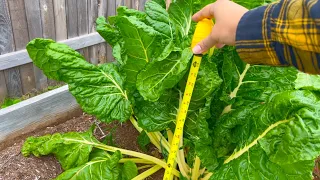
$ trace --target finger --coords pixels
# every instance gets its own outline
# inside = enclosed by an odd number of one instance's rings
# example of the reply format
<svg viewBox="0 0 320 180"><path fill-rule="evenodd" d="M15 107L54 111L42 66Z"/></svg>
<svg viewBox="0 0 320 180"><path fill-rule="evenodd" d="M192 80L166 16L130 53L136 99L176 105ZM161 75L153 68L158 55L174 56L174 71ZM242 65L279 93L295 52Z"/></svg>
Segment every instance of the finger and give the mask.
<svg viewBox="0 0 320 180"><path fill-rule="evenodd" d="M215 29L214 27L210 35L202 41L196 45L193 49L193 53L196 54L202 54L207 51L211 48L217 44L218 44L218 37L217 39L218 35L216 27Z"/></svg>
<svg viewBox="0 0 320 180"><path fill-rule="evenodd" d="M214 15L212 10L212 6L214 6L214 4L210 4L206 6L201 10L197 12L197 13L193 15L192 20L196 22L198 22L205 18L212 19L214 18Z"/></svg>
<svg viewBox="0 0 320 180"><path fill-rule="evenodd" d="M219 43L214 46L219 49L224 47L225 45L226 44L221 44Z"/></svg>

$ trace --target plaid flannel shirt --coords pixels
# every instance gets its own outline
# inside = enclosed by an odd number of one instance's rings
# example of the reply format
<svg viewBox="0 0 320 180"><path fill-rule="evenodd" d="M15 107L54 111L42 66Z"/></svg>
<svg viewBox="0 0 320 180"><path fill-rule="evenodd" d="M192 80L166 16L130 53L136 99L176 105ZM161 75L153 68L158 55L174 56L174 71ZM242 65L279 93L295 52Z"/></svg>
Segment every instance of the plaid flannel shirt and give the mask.
<svg viewBox="0 0 320 180"><path fill-rule="evenodd" d="M320 74L320 0L280 0L282 1L254 9L246 13L242 18L238 26L236 40L236 44L237 50L241 58L248 63L253 64L263 64L279 66L285 66L292 65L305 72L315 74Z"/></svg>

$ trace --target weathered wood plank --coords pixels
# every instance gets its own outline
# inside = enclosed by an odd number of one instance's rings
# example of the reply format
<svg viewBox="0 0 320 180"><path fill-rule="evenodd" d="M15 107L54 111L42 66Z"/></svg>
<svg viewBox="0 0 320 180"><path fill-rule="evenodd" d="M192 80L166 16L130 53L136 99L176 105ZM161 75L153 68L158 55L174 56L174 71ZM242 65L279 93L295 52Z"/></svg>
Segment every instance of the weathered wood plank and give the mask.
<svg viewBox="0 0 320 180"><path fill-rule="evenodd" d="M26 17L24 2L23 0L8 0L10 12L10 15L12 23L12 27L14 36L15 44L15 49L18 50L24 49L26 45L29 41L28 27Z"/></svg>
<svg viewBox="0 0 320 180"><path fill-rule="evenodd" d="M0 55L3 54L14 51L14 44L12 28L10 18L8 6L7 1L3 0L0 0L0 35L1 33L0 40ZM4 71L0 71L0 102L2 102L6 97L8 93L5 79Z"/></svg>
<svg viewBox="0 0 320 180"><path fill-rule="evenodd" d="M10 18L7 4L6 0L0 0L0 35L1 33L0 40L0 54L4 54L10 52L12 52L14 49L14 45L12 28Z"/></svg>
<svg viewBox="0 0 320 180"><path fill-rule="evenodd" d="M124 2L124 6L128 6L126 7L130 8L132 7L132 3L131 0L123 0Z"/></svg>
<svg viewBox="0 0 320 180"><path fill-rule="evenodd" d="M55 24L54 13L54 9L53 0L40 0L41 19L42 23L43 35L44 38L54 39L55 41L56 37ZM47 82L48 86L53 86L57 85L57 82L53 80L49 79L47 79Z"/></svg>
<svg viewBox="0 0 320 180"><path fill-rule="evenodd" d="M24 2L23 0L8 0L8 5L10 14L13 33L14 40L15 44L15 50L17 50L24 49L29 40L25 11ZM31 64L23 66L9 69L5 71L6 82L7 82L8 95L12 97L17 97L22 96L22 86L20 74L24 75L26 69L28 69L28 66L32 66L32 64ZM13 79L7 79L9 78L15 78ZM25 78L24 81L25 83Z"/></svg>
<svg viewBox="0 0 320 180"><path fill-rule="evenodd" d="M88 27L89 33L97 32L96 31L96 27L95 29L96 24L95 22L98 16L98 0L89 0L88 3ZM89 48L89 62L91 62L93 64L98 64L98 50L100 46L101 45L95 45L90 47Z"/></svg>
<svg viewBox="0 0 320 180"><path fill-rule="evenodd" d="M67 27L66 8L66 4L65 0L53 0L54 14L54 18L56 35L56 39L57 41L61 41L67 39L68 35L67 34Z"/></svg>
<svg viewBox="0 0 320 180"><path fill-rule="evenodd" d="M31 64L27 64L20 66L21 82L22 86L23 94L26 94L32 92L36 87L36 85L34 71L33 63L29 63Z"/></svg>
<svg viewBox="0 0 320 180"><path fill-rule="evenodd" d="M108 5L107 8L108 6L107 12L107 16L114 16L116 13L116 8L117 8L116 4L118 0L114 0L112 1L108 1ZM112 51L112 47L108 44L107 45L107 53L106 51L107 55L106 53L107 57L106 62L111 62L112 61L113 61ZM105 63L105 62L101 62L101 63Z"/></svg>
<svg viewBox="0 0 320 180"><path fill-rule="evenodd" d="M51 1L55 1L57 0L40 0L41 19L42 23L43 35L44 38L56 39L55 25L54 16L54 9L53 2Z"/></svg>
<svg viewBox="0 0 320 180"><path fill-rule="evenodd" d="M124 0L115 0L116 4L115 5L116 8L120 6L123 6L124 4Z"/></svg>
<svg viewBox="0 0 320 180"><path fill-rule="evenodd" d="M88 27L89 29L88 22L88 0L77 0L78 20L78 31L80 36L83 35L88 34Z"/></svg>
<svg viewBox="0 0 320 180"><path fill-rule="evenodd" d="M4 71L0 71L0 103L4 101L3 100L7 97L7 92L8 94L7 90L5 78Z"/></svg>
<svg viewBox="0 0 320 180"><path fill-rule="evenodd" d="M26 18L27 16L28 30L30 39L32 39L36 38L43 37L43 30L42 26L40 4L40 0L25 0ZM33 65L36 87L38 90L42 90L46 88L47 88L48 84L47 82L47 78L40 69ZM29 71L29 76L32 75Z"/></svg>
<svg viewBox="0 0 320 180"><path fill-rule="evenodd" d="M38 37L42 37L42 28L41 17L40 4L40 0L24 0L25 4L26 16L28 28L29 36L30 39L33 39Z"/></svg>
<svg viewBox="0 0 320 180"><path fill-rule="evenodd" d="M147 0L139 0L139 9L140 11L144 11L144 7Z"/></svg>
<svg viewBox="0 0 320 180"><path fill-rule="evenodd" d="M22 50L16 52L5 54L0 56L0 71L3 70L18 66L32 62L27 53L26 50ZM81 49L87 47L99 44L105 42L103 38L97 33L92 33L87 35L81 36L75 38L69 39L62 41L60 41L60 43L64 43L68 45L72 48L78 50L76 49Z"/></svg>
<svg viewBox="0 0 320 180"><path fill-rule="evenodd" d="M99 63L103 63L106 62L107 56L106 58L107 54L107 47L106 43L101 43L103 44L100 44L98 51L98 61ZM98 16L102 16L107 17L108 13L107 14L108 8L108 0L101 0L99 4L98 5Z"/></svg>
<svg viewBox="0 0 320 180"><path fill-rule="evenodd" d="M73 38L77 36L78 36L78 17L77 4L77 0L67 0L66 3L67 3L66 7L67 11L67 26L68 38Z"/></svg>
<svg viewBox="0 0 320 180"><path fill-rule="evenodd" d="M60 121L67 120L67 118L71 118L76 115L80 115L81 112L78 105L76 101L69 92L67 86L65 86L54 90L40 95L29 99L17 104L4 109L0 110L0 144L3 144L4 140L8 141L21 135L24 133L27 133L37 129L45 127L51 123L57 123L60 119Z"/></svg>
<svg viewBox="0 0 320 180"><path fill-rule="evenodd" d="M88 34L88 0L77 0L78 19L78 34L79 36L83 35ZM88 48L84 48L82 49L81 49L80 53L83 54L83 55L88 62L89 60L89 50Z"/></svg>
<svg viewBox="0 0 320 180"><path fill-rule="evenodd" d="M13 68L5 71L4 72L7 85L8 93L9 97L20 97L24 94L23 93L21 86L21 81L20 77L19 70L18 68Z"/></svg>
<svg viewBox="0 0 320 180"><path fill-rule="evenodd" d="M136 9L138 10L139 8L139 0L131 0L132 6L131 8Z"/></svg>

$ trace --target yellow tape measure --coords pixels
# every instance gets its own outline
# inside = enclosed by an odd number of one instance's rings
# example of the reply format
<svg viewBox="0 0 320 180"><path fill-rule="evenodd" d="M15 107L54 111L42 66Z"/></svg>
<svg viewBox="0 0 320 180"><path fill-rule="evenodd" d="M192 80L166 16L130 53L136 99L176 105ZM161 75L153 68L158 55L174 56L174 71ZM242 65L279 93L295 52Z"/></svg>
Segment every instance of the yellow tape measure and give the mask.
<svg viewBox="0 0 320 180"><path fill-rule="evenodd" d="M183 98L177 117L176 123L176 127L173 138L167 163L166 169L163 180L170 180L172 176L172 173L176 159L179 148L180 140L183 133L183 130L188 111L190 102L192 97L193 91L202 59L202 55L195 55L193 59L186 86ZM213 25L212 20L204 19L198 23L195 31L192 43L192 48L209 35L212 29Z"/></svg>

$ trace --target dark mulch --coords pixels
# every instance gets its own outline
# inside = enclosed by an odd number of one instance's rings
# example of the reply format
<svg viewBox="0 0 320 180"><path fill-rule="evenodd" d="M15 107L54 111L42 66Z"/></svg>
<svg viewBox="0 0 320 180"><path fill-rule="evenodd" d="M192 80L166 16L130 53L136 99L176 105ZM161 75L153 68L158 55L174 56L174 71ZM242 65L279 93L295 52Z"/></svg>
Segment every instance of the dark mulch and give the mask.
<svg viewBox="0 0 320 180"><path fill-rule="evenodd" d="M38 158L31 156L27 158L22 156L20 152L21 148L26 137L22 137L11 144L14 144L0 151L0 180L48 180L57 177L62 171L61 167L57 161L53 156L49 156ZM137 142L137 137L139 134L130 122L121 124L119 123L114 123L110 125L100 125L100 126L106 136L112 134L114 144L118 147L135 151L142 152L139 148ZM36 131L31 133L32 136L40 136L48 134L52 134L57 132L61 133L73 131L80 132L86 131L95 121L94 117L88 115L84 115L77 118L74 118L64 123ZM159 172L151 177L152 180L162 179L163 170ZM98 128L95 131L95 135L99 140L104 136ZM151 146L148 154L156 156L158 154L156 149Z"/></svg>

